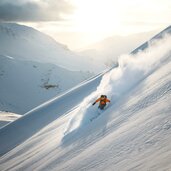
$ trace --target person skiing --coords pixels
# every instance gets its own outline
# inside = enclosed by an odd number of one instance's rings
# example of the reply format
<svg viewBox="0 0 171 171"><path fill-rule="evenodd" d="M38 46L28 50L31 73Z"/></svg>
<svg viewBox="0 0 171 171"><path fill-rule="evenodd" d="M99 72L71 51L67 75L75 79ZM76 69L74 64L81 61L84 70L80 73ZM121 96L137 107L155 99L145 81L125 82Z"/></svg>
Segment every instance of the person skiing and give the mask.
<svg viewBox="0 0 171 171"><path fill-rule="evenodd" d="M110 100L106 98L108 97L105 95L101 95L101 97L96 100L92 105L95 105L98 101L99 103L98 109L99 107L102 111L106 105L107 102L110 102Z"/></svg>

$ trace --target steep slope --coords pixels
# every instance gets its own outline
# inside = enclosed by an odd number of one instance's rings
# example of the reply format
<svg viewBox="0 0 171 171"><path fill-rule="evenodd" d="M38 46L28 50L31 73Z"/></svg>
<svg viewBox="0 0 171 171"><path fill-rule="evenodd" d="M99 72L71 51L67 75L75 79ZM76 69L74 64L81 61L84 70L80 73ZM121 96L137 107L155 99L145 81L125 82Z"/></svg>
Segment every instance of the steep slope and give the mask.
<svg viewBox="0 0 171 171"><path fill-rule="evenodd" d="M85 82L82 83L64 94L60 96L58 96L51 100L46 102L46 103L41 105L27 113L22 117L1 129L0 130L1 139L0 144L1 148L0 149L0 154L2 154L10 150L24 141L33 135L48 124L62 115L65 115L70 110L71 110L77 106L83 99L86 96L96 89L96 88L99 84L102 77L103 73L97 76L90 79ZM7 141L10 143L5 143ZM16 138L16 134L18 135Z"/></svg>
<svg viewBox="0 0 171 171"><path fill-rule="evenodd" d="M92 81L76 88L68 93L31 111L25 116L12 123L0 130L1 144L1 154L6 152L10 149L17 145L16 141L21 144L6 154L2 156L0 162L2 170L70 170L129 170L169 170L171 167L171 147L170 143L171 137L171 117L170 113L171 109L171 50L170 46L171 42L171 37L167 35L164 39L155 41L146 49L133 55L127 55L122 57L119 61L119 67L110 71L103 77L99 86L97 87L100 80L98 77ZM98 114L96 106L92 107L92 103L99 95L106 93L112 102L103 113L91 122L90 119ZM33 135L36 123L39 125L47 125L33 136L24 142L20 141L27 134ZM17 136L20 130L21 132L20 136L15 137L15 129ZM64 99L67 104L60 106ZM90 94L96 86L97 90ZM46 119L49 117L49 126ZM29 128L24 125L32 125ZM56 112L58 108L61 113ZM85 90L89 92L85 95Z"/></svg>

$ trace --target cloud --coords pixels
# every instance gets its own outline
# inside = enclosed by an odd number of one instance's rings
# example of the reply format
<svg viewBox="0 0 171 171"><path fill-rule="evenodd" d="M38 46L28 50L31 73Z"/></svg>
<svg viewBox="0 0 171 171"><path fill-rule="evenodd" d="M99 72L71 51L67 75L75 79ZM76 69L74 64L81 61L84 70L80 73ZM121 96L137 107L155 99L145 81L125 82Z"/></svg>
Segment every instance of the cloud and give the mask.
<svg viewBox="0 0 171 171"><path fill-rule="evenodd" d="M74 9L74 6L67 1L63 0L39 0L35 1L31 0L20 1L18 0L14 2L11 2L7 0L4 0L0 1L0 21L4 21L11 22L11 21L24 22L44 21L55 21L64 20L65 18L64 16L68 15L72 13Z"/></svg>

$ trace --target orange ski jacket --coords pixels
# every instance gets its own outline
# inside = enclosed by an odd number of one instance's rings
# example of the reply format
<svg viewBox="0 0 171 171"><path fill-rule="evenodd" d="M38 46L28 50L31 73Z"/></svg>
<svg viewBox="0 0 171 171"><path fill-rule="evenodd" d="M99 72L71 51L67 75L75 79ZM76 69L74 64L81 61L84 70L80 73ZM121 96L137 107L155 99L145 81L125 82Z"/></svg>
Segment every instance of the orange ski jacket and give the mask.
<svg viewBox="0 0 171 171"><path fill-rule="evenodd" d="M110 100L106 98L99 98L94 102L99 102L100 100L100 104L103 105L107 103L108 102L110 102Z"/></svg>

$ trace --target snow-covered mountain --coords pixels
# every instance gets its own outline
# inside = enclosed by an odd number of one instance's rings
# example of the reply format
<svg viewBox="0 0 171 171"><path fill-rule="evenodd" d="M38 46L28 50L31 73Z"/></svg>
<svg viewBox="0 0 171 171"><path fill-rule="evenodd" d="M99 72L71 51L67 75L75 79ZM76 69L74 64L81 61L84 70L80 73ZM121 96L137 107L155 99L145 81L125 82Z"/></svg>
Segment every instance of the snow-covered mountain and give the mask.
<svg viewBox="0 0 171 171"><path fill-rule="evenodd" d="M2 171L13 170L59 170L71 171L80 170L94 170L138 171L143 170L158 171L171 169L171 147L170 143L171 139L171 80L171 26L163 32L156 36L156 40L151 41L141 46L132 55L125 55L120 58L118 67L109 71L103 73L83 83L66 93L51 100L32 110L22 117L6 126L0 129L0 154L2 155L0 161ZM111 102L104 111L99 113L96 105L92 107L92 103L102 94L107 94ZM164 36L164 32L169 34Z"/></svg>
<svg viewBox="0 0 171 171"><path fill-rule="evenodd" d="M73 52L71 51L65 46L56 42L55 40L48 36L30 27L13 23L0 23L0 53L1 55L10 56L16 59L30 61L34 61L42 63L47 63L54 64L58 66L60 66L69 70L80 71L80 70L85 71L90 71L90 67L89 69L91 63L77 55Z"/></svg>
<svg viewBox="0 0 171 171"><path fill-rule="evenodd" d="M9 111L21 114L23 114L28 111L55 96L78 84L93 75L90 70L90 69L85 61L75 54L62 45L56 42L49 37L31 28L17 24L1 23L0 26L0 95L0 111Z"/></svg>

